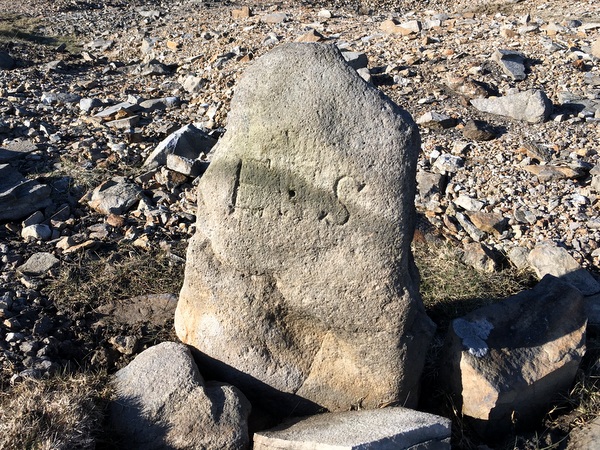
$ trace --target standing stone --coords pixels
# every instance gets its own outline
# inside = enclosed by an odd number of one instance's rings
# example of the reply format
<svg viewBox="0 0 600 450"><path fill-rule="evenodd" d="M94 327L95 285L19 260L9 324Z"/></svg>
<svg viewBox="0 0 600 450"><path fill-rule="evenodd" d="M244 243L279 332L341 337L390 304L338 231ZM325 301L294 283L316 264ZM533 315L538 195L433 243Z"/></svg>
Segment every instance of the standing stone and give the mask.
<svg viewBox="0 0 600 450"><path fill-rule="evenodd" d="M419 378L434 325L425 314L418 290L418 275L409 249L415 222L414 200L416 163L420 141L416 126L408 114L360 78L333 46L296 43L280 46L253 64L236 87L226 132L217 145L213 160L198 187L198 230L190 243L184 284L176 312L175 325L179 338L196 348L202 364L212 369L213 375L238 386L253 400L278 413L300 415L326 408L333 411L348 410L353 404L372 409L392 400L411 406L417 402Z"/></svg>
<svg viewBox="0 0 600 450"><path fill-rule="evenodd" d="M456 396L464 415L474 419L473 424L482 435L502 435L515 426L521 428L530 426L549 410L550 403L568 390L573 381L585 350L586 319L581 294L566 283L549 275L542 280L534 289L523 292L498 303L484 307L453 321L449 331L441 378Z"/></svg>
<svg viewBox="0 0 600 450"><path fill-rule="evenodd" d="M114 385L117 396L110 406L110 426L120 440L121 448L147 450L179 449L242 450L249 447L247 424L250 406L245 397L234 387L215 382L205 382L187 347L179 343L164 342L142 352L128 365L115 374Z"/></svg>

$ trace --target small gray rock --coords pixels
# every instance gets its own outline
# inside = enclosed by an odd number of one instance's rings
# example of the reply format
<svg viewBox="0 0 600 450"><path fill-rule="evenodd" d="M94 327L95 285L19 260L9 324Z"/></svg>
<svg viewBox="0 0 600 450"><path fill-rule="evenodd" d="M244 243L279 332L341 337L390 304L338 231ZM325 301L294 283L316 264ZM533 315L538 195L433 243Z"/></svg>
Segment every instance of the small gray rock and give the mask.
<svg viewBox="0 0 600 450"><path fill-rule="evenodd" d="M145 100L139 103L139 106L147 111L162 110L173 108L179 105L180 101L179 97L173 96L169 97L160 98Z"/></svg>
<svg viewBox="0 0 600 450"><path fill-rule="evenodd" d="M42 224L33 224L23 228L21 232L22 238L26 240L49 240L52 236L52 231L48 225Z"/></svg>
<svg viewBox="0 0 600 450"><path fill-rule="evenodd" d="M190 124L183 127L171 134L161 142L148 157L144 163L145 168L153 169L166 164L167 160L167 155L174 154L192 160L198 159L201 155L209 153L212 148L215 144L216 140L194 125Z"/></svg>
<svg viewBox="0 0 600 450"><path fill-rule="evenodd" d="M99 107L103 104L102 103L99 99L95 98L82 98L79 102L79 107L82 111L87 112L88 112L94 108Z"/></svg>
<svg viewBox="0 0 600 450"><path fill-rule="evenodd" d="M28 216L33 212L46 207L53 203L50 199L50 186L38 183L37 181L27 179L16 170L7 164L0 164L0 220L18 220Z"/></svg>
<svg viewBox="0 0 600 450"><path fill-rule="evenodd" d="M463 158L446 153L444 153L438 157L433 165L438 171L448 173L454 173L459 171L464 165L464 160Z"/></svg>
<svg viewBox="0 0 600 450"><path fill-rule="evenodd" d="M93 192L89 203L90 207L103 214L115 214L119 215L125 213L135 205L139 199L142 190L136 185L127 181L121 177L114 177L114 178L101 184Z"/></svg>
<svg viewBox="0 0 600 450"><path fill-rule="evenodd" d="M30 276L40 276L45 274L60 263L59 259L54 256L53 254L45 252L40 252L34 254L22 265L16 270L21 273Z"/></svg>
<svg viewBox="0 0 600 450"><path fill-rule="evenodd" d="M539 123L544 121L548 118L552 111L552 103L543 91L535 89L525 91L500 97L495 97L472 99L471 104L480 111L512 118L530 123Z"/></svg>
<svg viewBox="0 0 600 450"><path fill-rule="evenodd" d="M522 53L509 50L496 50L492 56L492 59L499 64L503 71L514 80L518 81L526 79L525 68L525 57Z"/></svg>
<svg viewBox="0 0 600 450"><path fill-rule="evenodd" d="M417 124L433 129L443 129L450 128L456 125L456 119L444 114L436 112L427 112L416 120Z"/></svg>
<svg viewBox="0 0 600 450"><path fill-rule="evenodd" d="M194 94L195 93L201 92L208 82L209 81L205 78L193 75L188 75L185 79L182 84L183 88L186 92Z"/></svg>
<svg viewBox="0 0 600 450"><path fill-rule="evenodd" d="M345 60L350 66L356 70L358 70L362 68L366 68L368 64L368 58L366 54L361 52L351 52L343 52L341 53Z"/></svg>

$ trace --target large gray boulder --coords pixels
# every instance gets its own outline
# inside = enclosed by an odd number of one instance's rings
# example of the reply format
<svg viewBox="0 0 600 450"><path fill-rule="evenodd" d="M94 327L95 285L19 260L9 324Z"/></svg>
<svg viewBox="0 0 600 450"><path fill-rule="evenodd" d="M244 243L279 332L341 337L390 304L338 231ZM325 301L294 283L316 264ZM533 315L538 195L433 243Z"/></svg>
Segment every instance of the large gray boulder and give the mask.
<svg viewBox="0 0 600 450"><path fill-rule="evenodd" d="M181 343L165 342L143 351L128 365L116 373L114 380L116 397L110 406L110 425L122 448L145 450L205 449L210 450L241 450L249 447L249 437L247 427L247 419L250 412L250 406L247 400L235 387L215 382L205 382L187 347Z"/></svg>
<svg viewBox="0 0 600 450"><path fill-rule="evenodd" d="M475 427L481 434L490 436L501 435L516 427L521 428L531 426L549 410L552 401L558 401L569 389L574 379L585 350L586 318L581 293L560 279L547 274L536 287L492 305L484 307L453 321L449 330L441 379L455 396L458 404L462 406L462 414L472 419Z"/></svg>
<svg viewBox="0 0 600 450"><path fill-rule="evenodd" d="M414 203L416 163L420 140L412 117L359 77L344 61L336 47L319 44L291 44L278 47L252 65L236 87L225 135L218 141L213 160L198 187L198 230L189 245L185 278L174 323L179 338L198 349L200 359L220 378L238 386L251 399L274 411L298 416L322 409L348 410L352 404L372 408L391 401L413 406L417 401L419 379L434 326L425 313L418 291L418 275L410 251L415 219Z"/></svg>

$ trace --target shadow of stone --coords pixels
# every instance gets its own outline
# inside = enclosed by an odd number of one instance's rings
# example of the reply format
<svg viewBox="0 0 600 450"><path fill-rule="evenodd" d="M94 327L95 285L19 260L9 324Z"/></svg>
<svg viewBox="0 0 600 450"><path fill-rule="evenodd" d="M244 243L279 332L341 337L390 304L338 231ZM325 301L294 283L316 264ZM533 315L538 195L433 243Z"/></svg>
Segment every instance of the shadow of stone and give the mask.
<svg viewBox="0 0 600 450"><path fill-rule="evenodd" d="M273 425L291 417L312 415L326 411L323 407L311 401L294 394L283 392L267 384L262 381L227 364L209 356L190 346L193 356L205 379L212 380L217 380L221 378L223 373L227 373L227 382L239 388L253 405L253 410L251 414L249 427L251 432ZM223 412L213 408L213 413L216 417ZM256 414L267 414L267 418L258 418ZM252 389L243 389L244 386L252 386Z"/></svg>
<svg viewBox="0 0 600 450"><path fill-rule="evenodd" d="M104 430L105 442L100 441L97 449L136 450L168 450L174 448L167 443L165 439L170 429L167 424L149 419L140 400L136 397L120 396L110 403L107 413L107 425Z"/></svg>

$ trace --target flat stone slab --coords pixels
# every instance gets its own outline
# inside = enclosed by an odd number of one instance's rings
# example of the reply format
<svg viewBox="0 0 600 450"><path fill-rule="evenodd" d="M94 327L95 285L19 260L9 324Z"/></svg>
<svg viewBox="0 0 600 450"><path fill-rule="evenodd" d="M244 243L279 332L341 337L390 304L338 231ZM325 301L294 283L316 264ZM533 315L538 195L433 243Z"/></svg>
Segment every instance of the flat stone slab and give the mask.
<svg viewBox="0 0 600 450"><path fill-rule="evenodd" d="M282 449L299 450L348 450L411 449L416 446L420 449L450 449L451 421L443 417L399 407L381 409L322 414L294 420L267 431L254 434L254 450Z"/></svg>

